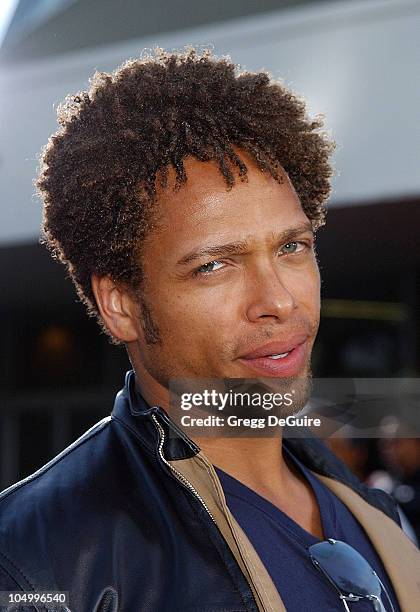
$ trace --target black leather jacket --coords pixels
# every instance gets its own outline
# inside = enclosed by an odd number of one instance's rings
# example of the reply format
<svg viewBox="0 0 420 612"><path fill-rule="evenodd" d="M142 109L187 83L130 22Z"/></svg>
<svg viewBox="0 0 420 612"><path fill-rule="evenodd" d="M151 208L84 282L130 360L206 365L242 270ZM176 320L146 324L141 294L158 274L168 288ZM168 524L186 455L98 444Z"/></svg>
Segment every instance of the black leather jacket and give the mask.
<svg viewBox="0 0 420 612"><path fill-rule="evenodd" d="M32 475L0 493L0 591L69 591L69 609L73 612L256 612L265 608L258 604L253 590L204 501L192 485L171 467L170 461L192 458L201 450L171 420L161 407L149 407L136 391L134 373L127 372L125 388L117 395L112 414L98 423L56 457ZM371 504L400 524L394 501L382 491L365 487L319 439L287 439L283 442L312 470L345 483ZM38 604L24 610L44 610L49 609Z"/></svg>

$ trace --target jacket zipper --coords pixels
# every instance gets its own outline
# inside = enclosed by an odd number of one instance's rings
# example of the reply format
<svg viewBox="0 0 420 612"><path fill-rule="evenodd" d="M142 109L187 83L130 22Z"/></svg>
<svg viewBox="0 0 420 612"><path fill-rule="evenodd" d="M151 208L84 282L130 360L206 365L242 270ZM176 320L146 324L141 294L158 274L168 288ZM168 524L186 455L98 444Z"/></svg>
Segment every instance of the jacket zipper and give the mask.
<svg viewBox="0 0 420 612"><path fill-rule="evenodd" d="M178 471L164 456L163 451L163 447L165 440L165 433L161 425L155 415L151 413L151 416L159 432L159 439L158 452L161 459L168 468L175 474L176 478L186 486L201 503L216 526L218 526L216 521L204 500L192 484L188 480L185 476ZM252 593L251 585L247 577L243 574L246 581ZM259 605L255 602L257 606ZM255 585L254 587L256 591Z"/></svg>
<svg viewBox="0 0 420 612"><path fill-rule="evenodd" d="M204 507L214 523L217 525L216 521L213 516L207 505L193 485L169 462L165 459L163 452L163 447L165 439L165 433L161 425L153 413L151 416L160 434L159 439L159 444L158 449L159 455L161 459L170 469L183 484L189 488L192 493L196 496Z"/></svg>

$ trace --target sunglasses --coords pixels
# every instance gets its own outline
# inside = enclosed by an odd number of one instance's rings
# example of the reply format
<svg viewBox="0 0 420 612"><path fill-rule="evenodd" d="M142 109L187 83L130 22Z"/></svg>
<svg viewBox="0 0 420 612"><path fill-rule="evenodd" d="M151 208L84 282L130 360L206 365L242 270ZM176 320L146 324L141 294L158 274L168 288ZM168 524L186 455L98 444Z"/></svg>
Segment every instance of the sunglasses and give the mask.
<svg viewBox="0 0 420 612"><path fill-rule="evenodd" d="M327 579L337 591L346 611L350 612L347 602L353 602L365 599L371 601L375 612L387 612L381 599L381 590L384 591L389 602L391 611L395 611L388 593L380 578L367 561L356 549L341 540L330 539L311 545L308 549L312 561L315 566Z"/></svg>

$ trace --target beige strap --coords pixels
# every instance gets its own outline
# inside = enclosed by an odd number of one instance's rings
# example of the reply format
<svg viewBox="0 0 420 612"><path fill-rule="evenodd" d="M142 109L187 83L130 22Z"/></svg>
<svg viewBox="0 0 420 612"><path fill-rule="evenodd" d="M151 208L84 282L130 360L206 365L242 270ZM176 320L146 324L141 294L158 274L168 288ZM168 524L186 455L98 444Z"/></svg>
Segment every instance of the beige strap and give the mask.
<svg viewBox="0 0 420 612"><path fill-rule="evenodd" d="M255 549L235 519L227 506L223 490L214 468L201 451L192 458L173 461L169 462L192 484L204 501L212 514L221 532L249 583L260 612L286 612L286 609L272 580Z"/></svg>

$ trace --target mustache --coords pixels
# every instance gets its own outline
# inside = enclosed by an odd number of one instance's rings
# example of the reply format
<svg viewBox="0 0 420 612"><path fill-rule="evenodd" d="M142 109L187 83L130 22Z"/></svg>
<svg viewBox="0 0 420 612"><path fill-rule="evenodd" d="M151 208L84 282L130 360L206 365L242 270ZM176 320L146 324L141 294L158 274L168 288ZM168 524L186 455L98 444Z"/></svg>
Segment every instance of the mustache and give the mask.
<svg viewBox="0 0 420 612"><path fill-rule="evenodd" d="M267 340L274 339L280 341L297 334L304 333L311 338L316 334L318 327L318 323L314 323L305 320L295 324L286 326L284 323L275 324L262 330L257 334L248 337L242 336L240 341L240 345L236 347L235 355L240 356L240 346L254 346L258 346L264 344Z"/></svg>

